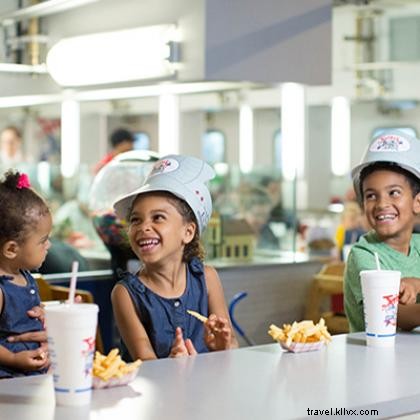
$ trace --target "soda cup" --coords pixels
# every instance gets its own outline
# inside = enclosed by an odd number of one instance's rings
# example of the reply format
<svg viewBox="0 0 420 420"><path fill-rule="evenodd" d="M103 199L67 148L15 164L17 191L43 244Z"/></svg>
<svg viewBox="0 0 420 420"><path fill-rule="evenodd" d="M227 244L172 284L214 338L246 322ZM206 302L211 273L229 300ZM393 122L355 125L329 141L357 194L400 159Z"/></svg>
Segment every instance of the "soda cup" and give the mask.
<svg viewBox="0 0 420 420"><path fill-rule="evenodd" d="M92 377L92 369L99 307L95 304L79 303L81 304L63 304L46 306L45 314L49 351L52 364L54 386L57 405L75 406L88 405L91 399Z"/></svg>
<svg viewBox="0 0 420 420"><path fill-rule="evenodd" d="M363 298L365 325L367 345L375 347L388 347L393 346L395 342L397 319L397 314L401 274L399 271L387 270L367 270L360 273Z"/></svg>

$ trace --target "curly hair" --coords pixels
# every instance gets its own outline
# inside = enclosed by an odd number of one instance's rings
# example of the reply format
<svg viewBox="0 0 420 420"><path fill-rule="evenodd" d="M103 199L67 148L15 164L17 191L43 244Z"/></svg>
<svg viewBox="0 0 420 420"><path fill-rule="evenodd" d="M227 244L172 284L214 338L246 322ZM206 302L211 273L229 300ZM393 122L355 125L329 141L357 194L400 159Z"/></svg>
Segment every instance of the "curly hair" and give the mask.
<svg viewBox="0 0 420 420"><path fill-rule="evenodd" d="M183 256L183 262L189 262L194 256L202 261L204 260L205 254L204 248L200 240L200 237L197 220L192 210L188 204L183 200L171 193L166 191L157 191L155 192L151 192L146 194L157 194L166 198L167 198L170 203L173 204L183 219L184 223L194 223L196 227L195 234L191 242L185 245ZM132 208L129 211L131 214ZM133 203L134 204L136 200L134 200Z"/></svg>
<svg viewBox="0 0 420 420"><path fill-rule="evenodd" d="M30 232L36 227L40 217L49 214L50 211L45 201L32 189L25 185L21 186L21 179L24 174L11 170L4 174L3 180L0 183L0 246L8 241L14 240L21 244Z"/></svg>

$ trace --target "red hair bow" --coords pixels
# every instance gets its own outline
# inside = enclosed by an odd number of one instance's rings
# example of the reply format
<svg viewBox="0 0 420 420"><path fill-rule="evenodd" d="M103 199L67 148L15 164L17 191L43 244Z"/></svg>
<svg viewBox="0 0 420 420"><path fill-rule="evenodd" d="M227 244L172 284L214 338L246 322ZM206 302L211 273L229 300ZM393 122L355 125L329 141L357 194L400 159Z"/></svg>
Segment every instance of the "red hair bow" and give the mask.
<svg viewBox="0 0 420 420"><path fill-rule="evenodd" d="M23 174L20 174L16 187L19 189L25 188L29 188L31 186L30 183L28 176L26 174L22 173Z"/></svg>

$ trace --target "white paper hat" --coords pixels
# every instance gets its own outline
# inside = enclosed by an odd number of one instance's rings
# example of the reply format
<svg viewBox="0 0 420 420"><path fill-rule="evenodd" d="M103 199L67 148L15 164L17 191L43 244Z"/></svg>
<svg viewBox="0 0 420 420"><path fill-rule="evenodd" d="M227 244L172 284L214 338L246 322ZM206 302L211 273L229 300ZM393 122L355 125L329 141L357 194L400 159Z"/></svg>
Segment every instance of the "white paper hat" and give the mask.
<svg viewBox="0 0 420 420"><path fill-rule="evenodd" d="M366 150L359 165L353 168L351 173L356 194L360 196L360 176L363 169L377 162L385 162L394 163L404 169L416 176L420 181L420 140L397 130L389 130L374 138L369 145Z"/></svg>
<svg viewBox="0 0 420 420"><path fill-rule="evenodd" d="M198 158L182 155L169 155L162 158L155 163L150 173L145 180L143 186L120 198L115 202L113 206L118 217L122 219L126 219L133 203L136 197L140 194L157 191L165 191L173 194L187 203L190 207L195 215L198 224L199 234L203 232L210 218L212 211L212 200L208 189L205 183L214 177L215 173L213 169L206 163Z"/></svg>

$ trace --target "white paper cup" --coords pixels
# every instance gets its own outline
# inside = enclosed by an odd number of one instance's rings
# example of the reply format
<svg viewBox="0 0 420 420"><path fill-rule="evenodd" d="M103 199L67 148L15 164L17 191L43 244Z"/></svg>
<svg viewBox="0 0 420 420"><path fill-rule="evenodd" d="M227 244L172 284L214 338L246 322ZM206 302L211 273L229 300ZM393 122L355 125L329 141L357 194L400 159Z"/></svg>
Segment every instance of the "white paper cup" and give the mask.
<svg viewBox="0 0 420 420"><path fill-rule="evenodd" d="M91 399L92 377L92 368L99 307L95 304L76 303L71 305L67 304L48 306L45 309L46 326L49 350L52 364L56 401L57 405L77 406L89 404Z"/></svg>
<svg viewBox="0 0 420 420"><path fill-rule="evenodd" d="M366 336L367 345L375 347L389 347L394 345L395 341L399 292L401 274L399 271L385 270L368 270L360 272L363 298L365 322Z"/></svg>

